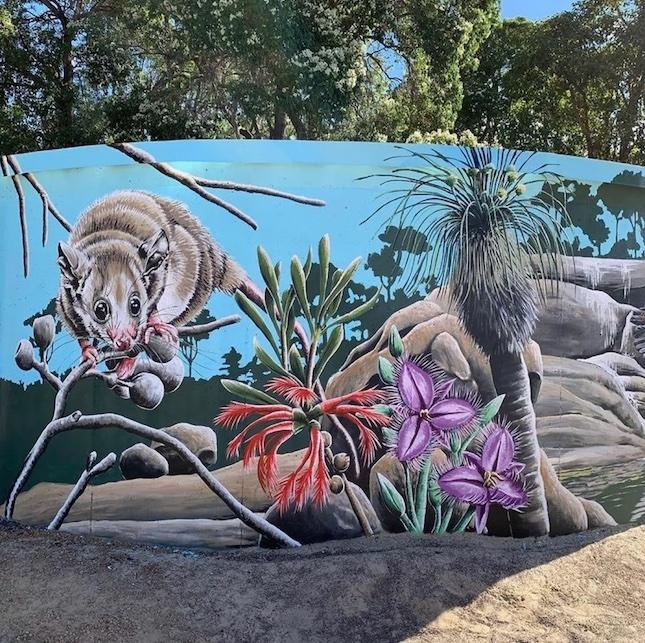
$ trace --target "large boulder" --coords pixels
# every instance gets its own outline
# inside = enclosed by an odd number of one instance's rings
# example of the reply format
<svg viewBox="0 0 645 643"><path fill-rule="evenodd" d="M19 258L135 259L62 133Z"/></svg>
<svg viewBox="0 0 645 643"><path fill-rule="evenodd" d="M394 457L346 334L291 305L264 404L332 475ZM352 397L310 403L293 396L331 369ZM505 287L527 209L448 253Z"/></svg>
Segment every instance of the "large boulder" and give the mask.
<svg viewBox="0 0 645 643"><path fill-rule="evenodd" d="M645 424L633 399L634 392L626 390L624 381L607 365L612 364L632 373L639 368L635 362L618 359L612 353L605 361L595 358L588 360L578 360L549 356L544 357L544 381L540 395L535 405L537 420L538 439L548 456L562 468L566 469L617 463L642 458L645 454Z"/></svg>
<svg viewBox="0 0 645 643"><path fill-rule="evenodd" d="M584 531L588 528L588 521L586 512L581 500L568 490L561 484L553 467L550 463L545 453L541 450L540 457L540 471L544 485L550 528L549 535L557 536Z"/></svg>
<svg viewBox="0 0 645 643"><path fill-rule="evenodd" d="M536 257L533 261L533 265L536 271L540 276L551 279L558 278L562 281L606 293L618 302L629 304L640 308L645 306L645 263L640 259L618 259L591 257L574 257L564 256L559 259L558 275L555 271L555 264L551 261L541 261Z"/></svg>
<svg viewBox="0 0 645 643"><path fill-rule="evenodd" d="M579 498L586 512L588 521L588 528L592 529L615 526L618 524L615 520L598 502L583 498Z"/></svg>
<svg viewBox="0 0 645 643"><path fill-rule="evenodd" d="M211 469L215 467L217 456L217 444L215 432L210 427L194 425L185 422L176 424L162 430L182 442L207 468ZM194 473L194 467L177 453L174 449L161 443L152 441L151 447L162 455L168 462L170 475Z"/></svg>
<svg viewBox="0 0 645 643"><path fill-rule="evenodd" d="M211 491L197 474L176 476L165 476L155 479L142 479L124 480L95 485L80 497L70 510L68 521L151 521L181 519L231 519L235 517L227 505ZM20 494L17 499L14 516L17 521L35 525L48 524L71 490L72 485L66 484L43 482ZM239 500L253 512L265 512L274 502L259 485L255 469L244 468L241 461L217 471L212 474ZM278 455L279 475L287 475L300 463L303 453L299 452Z"/></svg>
<svg viewBox="0 0 645 643"><path fill-rule="evenodd" d="M308 502L301 510L292 506L281 512L277 505L273 505L266 514L267 521L276 526L293 538L304 544L308 544L333 540L356 538L364 535L360 524L352 508L346 492L338 494L330 494L328 502L321 507ZM356 485L349 483L375 534L381 532L381 525L365 493ZM262 536L260 540L260 545L266 547L276 546L274 542Z"/></svg>

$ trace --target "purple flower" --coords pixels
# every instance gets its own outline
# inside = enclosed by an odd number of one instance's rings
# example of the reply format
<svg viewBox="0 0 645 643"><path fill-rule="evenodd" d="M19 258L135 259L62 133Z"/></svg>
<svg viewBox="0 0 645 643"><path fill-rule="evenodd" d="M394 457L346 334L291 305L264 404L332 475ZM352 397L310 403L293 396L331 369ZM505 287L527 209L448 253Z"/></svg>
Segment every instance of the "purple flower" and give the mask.
<svg viewBox="0 0 645 643"><path fill-rule="evenodd" d="M399 405L404 418L398 431L396 443L396 455L400 462L408 462L417 458L428 451L435 436L450 431L469 425L476 416L476 409L471 403L463 399L447 397L455 380L451 380L437 385L432 375L419 365L405 358L400 364L396 385L398 393Z"/></svg>
<svg viewBox="0 0 645 643"><path fill-rule="evenodd" d="M475 524L478 534L484 531L491 505L499 505L508 510L518 509L528 504L528 497L518 476L525 466L513 461L515 449L513 438L509 431L504 427L494 424L483 446L481 456L470 453L465 454L466 465L453 468L441 475L438 480L439 487L448 496L475 506Z"/></svg>

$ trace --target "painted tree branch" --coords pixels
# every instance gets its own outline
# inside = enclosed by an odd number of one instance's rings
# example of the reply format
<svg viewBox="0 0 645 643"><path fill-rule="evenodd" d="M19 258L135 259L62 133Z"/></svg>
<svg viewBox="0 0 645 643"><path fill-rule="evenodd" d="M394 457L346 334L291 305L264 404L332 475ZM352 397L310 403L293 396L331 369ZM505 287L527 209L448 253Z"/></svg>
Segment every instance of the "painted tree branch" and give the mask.
<svg viewBox="0 0 645 643"><path fill-rule="evenodd" d="M241 318L237 315L233 315L224 317L205 324L198 324L178 327L177 329L179 336L192 336L204 333L209 333L220 328L240 322Z"/></svg>
<svg viewBox="0 0 645 643"><path fill-rule="evenodd" d="M42 245L46 244L48 236L48 212L56 219L67 232L71 231L71 226L61 214L52 202L46 191L32 173L23 173L17 158L13 155L1 155L0 160L0 169L5 177L11 178L18 200L19 215L23 256L23 273L26 278L29 273L29 248L25 198L24 191L20 182L20 177L24 177L37 193L42 201Z"/></svg>
<svg viewBox="0 0 645 643"><path fill-rule="evenodd" d="M219 482L196 456L180 441L164 431L144 425L114 413L108 413L84 416L79 410L70 415L53 420L47 425L32 448L7 502L5 509L5 518L11 519L15 499L32 472L36 462L45 450L50 440L60 433L76 429L86 430L116 427L144 438L159 442L173 449L192 466L203 481L242 522L259 533L286 547L300 547L299 543L263 518L259 517L240 502Z"/></svg>
<svg viewBox="0 0 645 643"><path fill-rule="evenodd" d="M98 463L94 464L97 456L96 452L92 452L88 459L87 465L77 482L68 495L65 501L56 514L48 526L47 530L58 530L67 516L73 505L84 492L90 481L94 477L110 469L116 463L116 454L112 452Z"/></svg>
<svg viewBox="0 0 645 643"><path fill-rule="evenodd" d="M245 213L227 201L209 192L204 188L242 191L266 195L285 199L312 206L324 206L326 202L269 188L247 184L214 180L192 175L173 167L167 163L157 161L151 154L128 143L114 143L109 146L119 151L138 163L148 165L159 172L180 183L206 200L224 209L249 225L252 229L257 229L257 223Z"/></svg>

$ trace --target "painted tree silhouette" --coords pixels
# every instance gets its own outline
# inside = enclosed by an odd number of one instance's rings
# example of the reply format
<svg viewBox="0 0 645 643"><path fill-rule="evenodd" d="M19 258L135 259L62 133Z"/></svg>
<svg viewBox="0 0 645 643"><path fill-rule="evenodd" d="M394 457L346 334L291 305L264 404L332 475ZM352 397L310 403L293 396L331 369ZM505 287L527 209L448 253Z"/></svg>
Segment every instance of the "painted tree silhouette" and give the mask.
<svg viewBox="0 0 645 643"><path fill-rule="evenodd" d="M180 338L179 348L182 355L186 361L188 368L188 372L187 376L191 379L192 375L193 365L198 356L199 352L198 343L203 340L209 338L209 333L206 332L193 335L187 335ZM203 309L195 319L193 323L197 325L206 324L216 321L216 318L211 315L208 309Z"/></svg>
<svg viewBox="0 0 645 643"><path fill-rule="evenodd" d="M369 253L365 267L371 270L375 277L380 281L385 293L387 302L392 299L392 288L399 277L403 275L407 261L412 258L421 256L430 249L427 238L425 234L409 226L401 228L393 225L388 225L378 237L384 243L382 248L379 252Z"/></svg>
<svg viewBox="0 0 645 643"><path fill-rule="evenodd" d="M573 225L579 227L593 245L591 252L587 252L587 247L581 247L582 240L576 237L577 245L574 243L574 253L578 255L593 255L594 248L598 256L602 255L601 245L609 239L610 231L606 223L602 218L605 211L600 205L598 196L591 195L591 185L577 182L567 184L567 212Z"/></svg>
<svg viewBox="0 0 645 643"><path fill-rule="evenodd" d="M641 242L643 238L643 218L645 211L641 190L645 182L645 175L630 171L623 171L610 182L601 184L597 193L603 204L616 219L615 244L607 255L618 258L623 258L643 256ZM620 221L627 221L632 231L623 239L619 239Z"/></svg>

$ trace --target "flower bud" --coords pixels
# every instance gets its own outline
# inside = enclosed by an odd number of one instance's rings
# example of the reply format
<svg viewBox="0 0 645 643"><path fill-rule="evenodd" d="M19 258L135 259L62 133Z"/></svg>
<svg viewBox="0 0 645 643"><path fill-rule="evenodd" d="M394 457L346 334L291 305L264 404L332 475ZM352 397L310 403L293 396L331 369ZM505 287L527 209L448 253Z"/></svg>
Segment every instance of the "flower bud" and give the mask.
<svg viewBox="0 0 645 643"><path fill-rule="evenodd" d="M518 184L515 188L516 194L521 195L525 193L526 191L526 186L523 184Z"/></svg>
<svg viewBox="0 0 645 643"><path fill-rule="evenodd" d="M56 332L56 324L52 315L46 315L35 319L32 326L34 340L42 354L46 351L52 343Z"/></svg>
<svg viewBox="0 0 645 643"><path fill-rule="evenodd" d="M497 196L502 200L506 198L508 194L508 192L505 188L501 187L497 190Z"/></svg>
<svg viewBox="0 0 645 643"><path fill-rule="evenodd" d="M141 373L133 378L130 387L130 397L135 404L141 408L150 410L155 408L162 402L164 395L164 387L160 378L151 373Z"/></svg>
<svg viewBox="0 0 645 643"><path fill-rule="evenodd" d="M168 341L159 335L153 334L150 337L148 342L144 345L144 349L148 356L154 361L160 363L166 363L171 361L177 354L177 344Z"/></svg>
<svg viewBox="0 0 645 643"><path fill-rule="evenodd" d="M348 470L350 463L350 458L348 454L344 453L339 453L334 456L333 461L333 465L334 469L340 473L342 473Z"/></svg>
<svg viewBox="0 0 645 643"><path fill-rule="evenodd" d="M24 371L28 371L34 366L34 352L31 343L26 339L22 339L18 344L15 355L15 362L20 369Z"/></svg>
<svg viewBox="0 0 645 643"><path fill-rule="evenodd" d="M446 178L446 183L451 187L455 187L458 183L459 182L459 178L457 175L451 174Z"/></svg>
<svg viewBox="0 0 645 643"><path fill-rule="evenodd" d="M404 345L401 338L397 328L394 324L392 326L389 333L388 342L389 351L392 356L396 358L401 357L404 351Z"/></svg>
<svg viewBox="0 0 645 643"><path fill-rule="evenodd" d="M323 441L324 446L327 448L331 447L332 443L332 437L330 433L326 431L322 431L321 434Z"/></svg>
<svg viewBox="0 0 645 643"><path fill-rule="evenodd" d="M344 482L342 477L338 475L334 475L330 478L329 487L331 492L335 494L339 494L343 492L344 488Z"/></svg>

